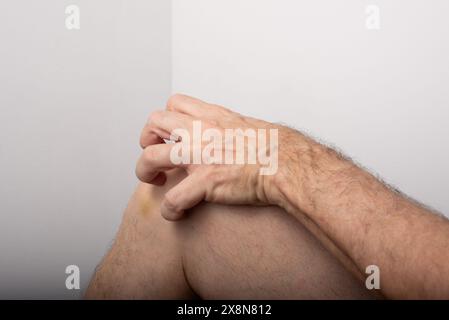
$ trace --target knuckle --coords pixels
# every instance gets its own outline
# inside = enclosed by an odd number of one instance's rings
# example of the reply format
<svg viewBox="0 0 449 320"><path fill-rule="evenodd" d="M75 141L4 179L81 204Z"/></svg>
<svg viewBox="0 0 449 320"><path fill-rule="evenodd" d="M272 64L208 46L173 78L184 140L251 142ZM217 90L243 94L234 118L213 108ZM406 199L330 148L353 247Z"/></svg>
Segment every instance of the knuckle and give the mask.
<svg viewBox="0 0 449 320"><path fill-rule="evenodd" d="M220 122L218 120L214 119L208 119L207 122L206 126L209 128L218 128L220 126Z"/></svg>
<svg viewBox="0 0 449 320"><path fill-rule="evenodd" d="M213 185L217 185L222 183L226 178L227 174L218 170L215 170L211 168L207 173L206 171L205 181L210 181Z"/></svg>
<svg viewBox="0 0 449 320"><path fill-rule="evenodd" d="M145 164L149 164L155 158L156 154L153 148L152 149L150 145L150 147L146 147L144 150L143 159L145 162Z"/></svg>
<svg viewBox="0 0 449 320"><path fill-rule="evenodd" d="M232 118L234 122L240 124L238 125L244 126L246 127L248 123L248 118L238 113L233 113Z"/></svg>
<svg viewBox="0 0 449 320"><path fill-rule="evenodd" d="M139 144L142 149L146 149L144 148L147 147L147 137L148 137L150 133L147 132L146 128L144 128L141 133L140 137L139 138Z"/></svg>
<svg viewBox="0 0 449 320"><path fill-rule="evenodd" d="M215 173L215 174L213 178L214 183L217 185L219 185L223 183L226 179L227 175L224 174L220 172L219 172Z"/></svg>
<svg viewBox="0 0 449 320"><path fill-rule="evenodd" d="M149 117L148 120L148 124L150 124L155 122L159 120L163 115L163 111L158 110L153 112L152 112Z"/></svg>
<svg viewBox="0 0 449 320"><path fill-rule="evenodd" d="M135 171L133 172L135 172L135 176L140 180L140 175L138 167L138 163L135 167Z"/></svg>
<svg viewBox="0 0 449 320"><path fill-rule="evenodd" d="M234 112L227 108L223 106L214 104L215 105L211 105L217 109L215 110L217 110L224 115L232 115Z"/></svg>
<svg viewBox="0 0 449 320"><path fill-rule="evenodd" d="M139 144L141 148L145 148L146 146L144 142L145 142L144 138L142 135L139 140Z"/></svg>
<svg viewBox="0 0 449 320"><path fill-rule="evenodd" d="M144 175L140 165L140 163L137 163L136 167L135 168L135 174L138 179L143 182L144 182Z"/></svg>
<svg viewBox="0 0 449 320"><path fill-rule="evenodd" d="M171 95L168 100L167 102L167 106L170 108L172 108L179 104L180 102L184 100L185 96L184 95L179 93L174 93L176 94Z"/></svg>
<svg viewBox="0 0 449 320"><path fill-rule="evenodd" d="M178 211L178 207L176 201L177 198L176 195L172 192L168 193L164 196L164 203L167 208L172 211Z"/></svg>

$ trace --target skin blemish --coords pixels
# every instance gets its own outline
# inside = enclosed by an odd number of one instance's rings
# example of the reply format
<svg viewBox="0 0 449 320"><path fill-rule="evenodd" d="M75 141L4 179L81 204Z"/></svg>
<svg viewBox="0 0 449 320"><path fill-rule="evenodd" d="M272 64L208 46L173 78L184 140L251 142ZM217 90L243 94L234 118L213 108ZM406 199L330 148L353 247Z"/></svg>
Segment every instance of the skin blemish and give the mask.
<svg viewBox="0 0 449 320"><path fill-rule="evenodd" d="M136 196L137 200L138 211L140 215L146 216L150 214L151 212L155 210L157 204L155 200L154 202L153 196L154 197L153 193L149 186L147 185L142 184L139 188Z"/></svg>
<svg viewBox="0 0 449 320"><path fill-rule="evenodd" d="M145 216L149 214L150 213L153 206L152 207L152 203L149 198L150 197L141 197L139 200L139 212L143 215Z"/></svg>

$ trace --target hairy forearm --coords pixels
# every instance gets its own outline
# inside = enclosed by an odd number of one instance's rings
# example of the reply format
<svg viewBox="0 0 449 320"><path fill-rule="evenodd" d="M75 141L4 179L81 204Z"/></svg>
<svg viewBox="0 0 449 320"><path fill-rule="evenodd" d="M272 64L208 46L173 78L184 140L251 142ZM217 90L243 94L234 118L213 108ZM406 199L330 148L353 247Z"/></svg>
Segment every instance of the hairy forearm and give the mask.
<svg viewBox="0 0 449 320"><path fill-rule="evenodd" d="M297 136L293 153L290 149L290 156L296 157L299 161L297 166L288 166L287 172L277 182L281 195L281 205L301 220L307 219L319 227L328 238L357 265L362 273L368 265L378 265L381 273L381 289L386 296L394 298L449 298L449 223L445 218L432 212L388 187L372 175L360 168L331 149L321 145L302 135Z"/></svg>

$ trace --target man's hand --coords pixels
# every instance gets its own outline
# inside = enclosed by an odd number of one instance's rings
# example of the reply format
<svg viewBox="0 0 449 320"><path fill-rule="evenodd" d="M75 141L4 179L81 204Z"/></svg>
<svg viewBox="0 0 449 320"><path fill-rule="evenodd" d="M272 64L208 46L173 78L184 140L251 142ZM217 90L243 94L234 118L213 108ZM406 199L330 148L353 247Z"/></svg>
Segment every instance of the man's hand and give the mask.
<svg viewBox="0 0 449 320"><path fill-rule="evenodd" d="M243 116L220 106L214 105L183 95L176 95L168 100L167 110L154 112L143 130L140 142L144 151L137 165L136 173L141 181L156 184L163 184L165 180L163 171L175 167L183 167L189 176L167 193L161 207L161 213L167 220L176 220L182 217L184 211L196 205L202 200L225 204L243 204L262 205L279 204L279 192L276 182L283 173L278 168L283 168L288 159L283 155L288 155L287 148L283 145L284 141L300 138L298 134L289 128ZM170 140L175 143L165 143L163 139ZM183 158L178 158L182 152L184 152Z"/></svg>

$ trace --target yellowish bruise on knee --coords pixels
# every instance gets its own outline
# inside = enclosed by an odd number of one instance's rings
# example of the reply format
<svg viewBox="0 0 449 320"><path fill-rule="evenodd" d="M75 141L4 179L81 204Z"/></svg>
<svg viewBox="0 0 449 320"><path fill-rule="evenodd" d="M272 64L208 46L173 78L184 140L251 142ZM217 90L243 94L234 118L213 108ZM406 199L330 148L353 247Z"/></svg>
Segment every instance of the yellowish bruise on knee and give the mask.
<svg viewBox="0 0 449 320"><path fill-rule="evenodd" d="M156 187L144 183L140 183L135 193L135 197L136 201L137 211L140 215L147 216L159 206L159 200L154 193L154 188Z"/></svg>
<svg viewBox="0 0 449 320"><path fill-rule="evenodd" d="M149 184L143 183L139 183L134 196L137 204L137 208L136 209L141 215L146 216L155 210L159 211L160 204L166 192L186 177L186 173L181 169L174 169L166 172L167 178L167 182L162 186L157 186Z"/></svg>

